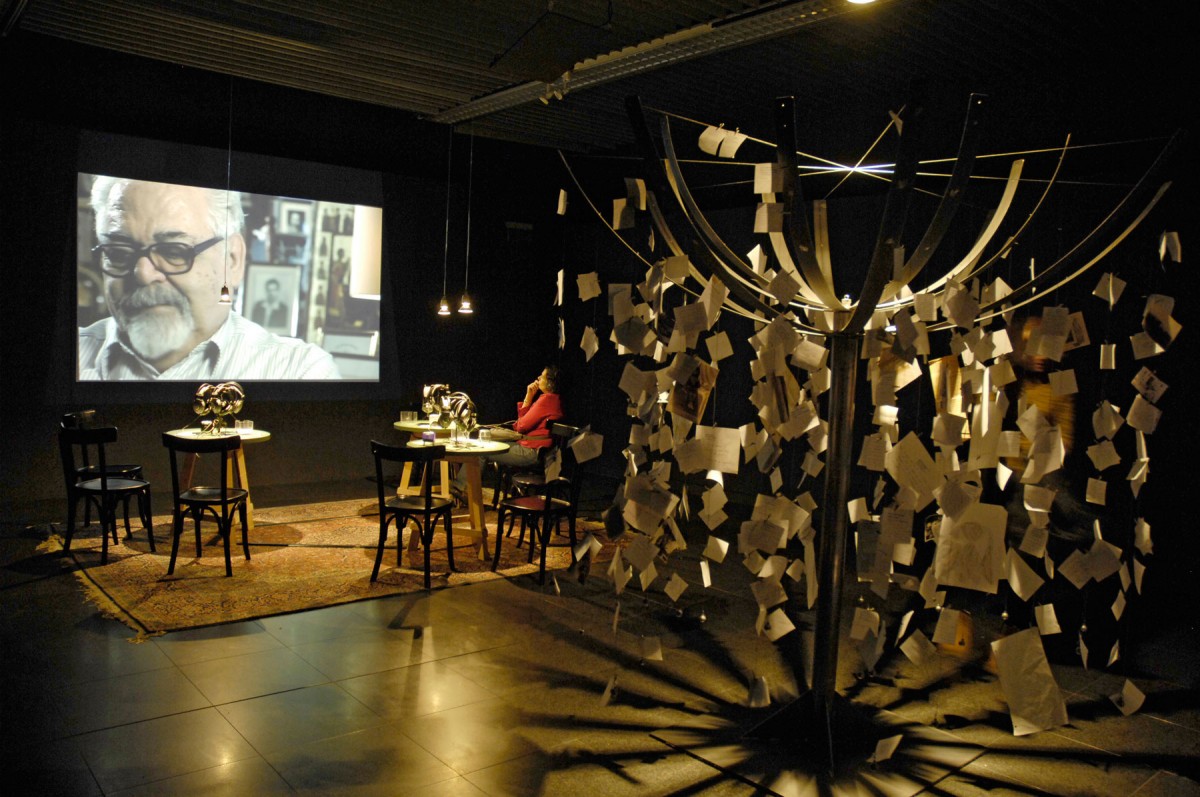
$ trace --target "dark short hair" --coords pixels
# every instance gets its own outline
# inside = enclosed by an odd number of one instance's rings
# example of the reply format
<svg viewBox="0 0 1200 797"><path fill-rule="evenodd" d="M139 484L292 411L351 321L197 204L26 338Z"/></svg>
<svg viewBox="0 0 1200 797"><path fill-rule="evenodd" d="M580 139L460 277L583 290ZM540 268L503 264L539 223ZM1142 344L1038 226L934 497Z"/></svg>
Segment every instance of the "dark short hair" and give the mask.
<svg viewBox="0 0 1200 797"><path fill-rule="evenodd" d="M275 278L270 278L264 283L264 287L269 287L273 285L277 288L281 287L279 280Z"/></svg>
<svg viewBox="0 0 1200 797"><path fill-rule="evenodd" d="M544 372L549 386L549 392L554 393L558 393L562 384L562 373L559 367L553 364L545 366Z"/></svg>

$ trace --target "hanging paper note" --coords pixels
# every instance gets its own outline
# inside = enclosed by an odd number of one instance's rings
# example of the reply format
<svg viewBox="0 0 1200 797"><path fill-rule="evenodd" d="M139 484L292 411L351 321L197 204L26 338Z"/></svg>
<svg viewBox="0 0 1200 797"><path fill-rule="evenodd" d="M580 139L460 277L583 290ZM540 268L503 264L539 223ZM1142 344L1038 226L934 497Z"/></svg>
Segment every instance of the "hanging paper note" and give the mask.
<svg viewBox="0 0 1200 797"><path fill-rule="evenodd" d="M1139 710L1145 701L1145 695L1131 680L1126 679L1121 690L1109 698L1122 714L1127 716Z"/></svg>
<svg viewBox="0 0 1200 797"><path fill-rule="evenodd" d="M1015 737L1067 724L1068 720L1065 702L1052 673L1037 629L1028 629L992 642L1001 687L1009 707Z"/></svg>
<svg viewBox="0 0 1200 797"><path fill-rule="evenodd" d="M1037 626L1041 635L1052 635L1061 633L1061 628L1057 620L1056 613L1053 604L1043 604L1035 607L1035 615Z"/></svg>

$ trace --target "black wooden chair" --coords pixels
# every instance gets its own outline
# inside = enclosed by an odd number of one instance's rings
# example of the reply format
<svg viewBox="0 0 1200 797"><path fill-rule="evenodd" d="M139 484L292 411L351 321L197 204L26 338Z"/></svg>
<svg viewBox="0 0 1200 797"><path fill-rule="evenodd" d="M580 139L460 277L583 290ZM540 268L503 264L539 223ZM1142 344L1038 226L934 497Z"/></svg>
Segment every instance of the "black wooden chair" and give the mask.
<svg viewBox="0 0 1200 797"><path fill-rule="evenodd" d="M538 449L538 459L535 464L525 467L499 465L496 488L493 497L493 509L498 509L499 502L512 497L538 494L544 490L545 482L544 472L547 460L573 436L578 433L578 428L554 422L551 426L551 445ZM560 430L559 434L555 434L555 429Z"/></svg>
<svg viewBox="0 0 1200 797"><path fill-rule="evenodd" d="M79 459L75 463L76 482L98 477L99 473L98 466L92 463L93 455L92 446L78 446ZM59 428L69 429L92 428L98 427L96 410L90 409L62 415ZM106 468L109 475L124 478L143 479L143 466L136 464L119 464L107 463ZM85 526L90 525L92 501L85 501L83 522ZM142 512L148 517L148 513Z"/></svg>
<svg viewBox="0 0 1200 797"><path fill-rule="evenodd" d="M410 521L416 524L424 553L425 589L431 588L430 551L437 519L443 519L447 543L447 556L450 569L454 570L452 527L453 500L433 496L433 465L445 457L445 447L440 445L428 446L392 446L372 440L371 449L375 462L380 521L378 545L371 577L372 582L377 580L387 539L388 525L395 520L397 533L397 566L401 564L403 545L403 530ZM382 467L385 461L412 464L421 471L421 494L417 496L387 495Z"/></svg>
<svg viewBox="0 0 1200 797"><path fill-rule="evenodd" d="M107 461L106 445L116 442L117 427L81 428L78 417L70 420L65 416L59 432L59 444L68 500L68 518L64 550L69 550L75 530L77 507L80 500L84 500L86 506L95 505L101 528L102 542L101 564L107 564L108 541L110 533L114 544L118 541L116 527L116 506L119 501L124 504L124 517L127 538L132 535L129 517L129 502L134 498L138 499L139 513L147 533L151 550L155 550L150 502L150 484L146 481L125 474L142 472L140 466L110 466ZM95 452L95 464L91 462L90 450Z"/></svg>
<svg viewBox="0 0 1200 797"><path fill-rule="evenodd" d="M196 558L202 556L201 521L207 513L217 524L219 533L223 539L226 576L232 576L230 542L233 520L236 512L242 526L242 543L245 559L250 560L248 540L247 490L231 486L233 459L241 445L241 438L238 434L200 437L181 437L165 432L162 436L163 445L168 449L171 467L173 504L172 548L167 575L173 575L186 512L191 515L195 528ZM180 453L197 455L220 454L219 486L195 486L181 484L179 458Z"/></svg>
<svg viewBox="0 0 1200 797"><path fill-rule="evenodd" d="M508 515L509 533L518 517L521 523L521 540L529 530L528 561L532 563L535 544L540 550L539 583L545 583L546 552L554 534L559 532L563 520L567 521L573 563L575 558L576 530L579 498L585 474L565 441L579 432L577 428L555 423L550 431L565 442L556 449L560 467L557 478L546 480L538 494L510 497L501 502L498 508L496 542L492 566L493 572L498 568L503 536L500 532Z"/></svg>

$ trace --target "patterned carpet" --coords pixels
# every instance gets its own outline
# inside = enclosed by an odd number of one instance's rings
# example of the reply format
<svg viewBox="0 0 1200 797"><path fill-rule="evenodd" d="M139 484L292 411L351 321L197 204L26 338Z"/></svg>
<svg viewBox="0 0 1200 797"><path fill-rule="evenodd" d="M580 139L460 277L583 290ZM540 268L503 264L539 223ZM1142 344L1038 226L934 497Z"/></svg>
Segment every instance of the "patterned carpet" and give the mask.
<svg viewBox="0 0 1200 797"><path fill-rule="evenodd" d="M186 522L174 575L167 577L171 538L170 517L155 516L154 530L157 552L150 553L145 531L135 526L133 537L109 548L109 564L100 566L100 541L97 527L77 531L70 554L78 566L76 574L89 598L107 615L116 618L143 634L207 626L416 591L424 589L424 552L404 550L398 566L394 527L389 529L389 539L378 581L369 582L378 538L378 516L373 501L352 500L256 510L256 526L250 536L251 561L245 561L240 544L240 526L235 525L231 548L233 577L224 576L223 547L212 523L202 525L203 555L195 559L195 538L190 521ZM515 536L504 541L498 572L492 572L490 558L483 560L478 542L457 527L466 519L456 517L454 544L455 570L450 571L444 533L438 532L431 547L432 588L437 589L499 578L509 578L537 572L537 560L527 563L527 547L516 548ZM547 571L565 570L572 560L565 535L547 551ZM580 538L600 530L600 524L580 521ZM494 543L494 518L489 518L488 554ZM61 546L61 539L52 538L43 549Z"/></svg>

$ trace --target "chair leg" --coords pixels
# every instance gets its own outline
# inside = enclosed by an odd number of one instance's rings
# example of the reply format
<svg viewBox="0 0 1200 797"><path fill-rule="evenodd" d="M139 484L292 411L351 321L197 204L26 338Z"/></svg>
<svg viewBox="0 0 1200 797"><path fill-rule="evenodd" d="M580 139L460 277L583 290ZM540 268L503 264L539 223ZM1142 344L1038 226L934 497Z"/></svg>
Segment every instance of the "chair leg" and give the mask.
<svg viewBox="0 0 1200 797"><path fill-rule="evenodd" d="M371 576L370 581L373 582L377 580L382 560L387 534L387 525L389 521L387 513L381 511L380 516L380 524L379 537L374 565ZM398 550L400 546L400 539L402 536L402 528L398 521L397 525L398 533Z"/></svg>
<svg viewBox="0 0 1200 797"><path fill-rule="evenodd" d="M576 530L576 520L574 514L568 515L569 533L569 537L571 549L572 564L576 563L575 552L577 543Z"/></svg>
<svg viewBox="0 0 1200 797"><path fill-rule="evenodd" d="M195 529L195 537L196 557L201 558L202 554L201 531L201 510L196 506L192 511Z"/></svg>
<svg viewBox="0 0 1200 797"><path fill-rule="evenodd" d="M448 511L444 513L444 522L447 544L447 554L449 569L454 572L456 568L454 561L452 530L451 512Z"/></svg>
<svg viewBox="0 0 1200 797"><path fill-rule="evenodd" d="M430 573L431 569L430 554L433 532L433 524L429 523L427 518L426 524L422 525L422 539L424 547L424 582L426 591L431 589L431 577Z"/></svg>
<svg viewBox="0 0 1200 797"><path fill-rule="evenodd" d="M149 488L138 495L139 513L141 514L144 527L147 530L149 545L151 552L156 552L151 506L151 498Z"/></svg>
<svg viewBox="0 0 1200 797"><path fill-rule="evenodd" d="M68 496L68 512L66 534L63 548L64 552L69 551L75 529L79 496ZM87 508L87 500L85 497L85 512L89 511Z"/></svg>
<svg viewBox="0 0 1200 797"><path fill-rule="evenodd" d="M239 506L239 517L242 529L242 544L245 558L248 562L251 559L248 545L248 512L247 501L243 501Z"/></svg>
<svg viewBox="0 0 1200 797"><path fill-rule="evenodd" d="M539 584L545 585L546 563L547 550L553 531L557 529L557 523L552 529L548 517L543 519L542 524L543 528L541 538L539 572Z"/></svg>
<svg viewBox="0 0 1200 797"><path fill-rule="evenodd" d="M222 518L218 519L219 530L223 540L223 544L225 561L226 577L231 577L232 573L230 543L232 527L232 515L228 513L228 507L222 507Z"/></svg>
<svg viewBox="0 0 1200 797"><path fill-rule="evenodd" d="M536 520L522 515L521 537L524 538L528 527L528 534L529 532L527 547L528 563L532 563L533 560L535 536L538 532L536 525Z"/></svg>
<svg viewBox="0 0 1200 797"><path fill-rule="evenodd" d="M174 570L181 536L183 529L183 517L177 506L173 512L172 533L172 545L168 571L166 575L172 575Z"/></svg>
<svg viewBox="0 0 1200 797"><path fill-rule="evenodd" d="M133 496L127 493L122 499L124 512L124 518L126 535L126 539L130 539L132 535L130 523L130 502ZM114 534L115 532L115 515L114 517Z"/></svg>
<svg viewBox="0 0 1200 797"><path fill-rule="evenodd" d="M496 485L493 497L493 510L497 510L499 505L500 500L507 497L505 487L506 482L508 481L509 471L507 466L497 465L497 474Z"/></svg>
<svg viewBox="0 0 1200 797"><path fill-rule="evenodd" d="M505 508L501 505L498 510L495 540L495 546L491 569L494 573L497 569L501 554L502 542L504 536L502 532L505 517Z"/></svg>
<svg viewBox="0 0 1200 797"><path fill-rule="evenodd" d="M109 526L108 524L110 514L112 518L112 533L116 535L115 526L115 505L111 507L107 506L105 501L101 500L96 507L101 529L102 547L101 565L107 564Z"/></svg>

